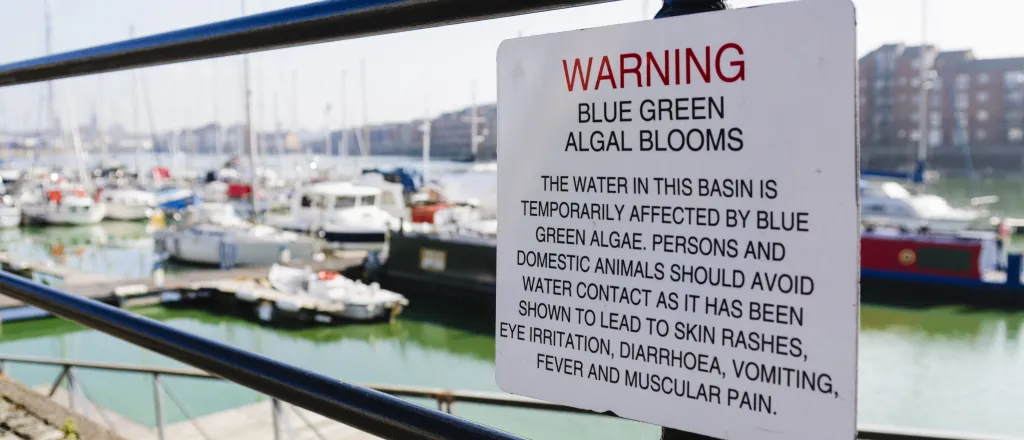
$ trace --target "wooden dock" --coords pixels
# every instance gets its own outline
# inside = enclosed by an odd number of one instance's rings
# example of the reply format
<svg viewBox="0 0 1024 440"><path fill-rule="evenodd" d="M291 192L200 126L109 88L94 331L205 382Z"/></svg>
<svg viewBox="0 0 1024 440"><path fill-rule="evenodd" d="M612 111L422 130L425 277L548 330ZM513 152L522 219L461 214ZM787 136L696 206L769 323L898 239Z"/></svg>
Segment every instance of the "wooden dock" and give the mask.
<svg viewBox="0 0 1024 440"><path fill-rule="evenodd" d="M166 274L159 285L154 278L132 279L120 278L88 273L50 264L20 261L7 254L0 253L0 265L4 270L24 276L55 280L54 285L63 291L80 296L123 307L134 307L162 303L166 298L163 292L185 291L217 292L234 294L243 280L253 280L265 278L269 270L267 266L239 267L228 270L202 269ZM296 262L288 266L310 269L314 271L328 270L341 272L360 264L366 252L337 252L322 261ZM7 322L44 317L46 313L12 298L0 294L0 319ZM304 308L317 312L333 313L333 310L320 310L327 306L303 304ZM268 291L260 296L273 302L277 298ZM235 286L234 290L222 287L229 284ZM189 299L196 299L195 295L190 294Z"/></svg>

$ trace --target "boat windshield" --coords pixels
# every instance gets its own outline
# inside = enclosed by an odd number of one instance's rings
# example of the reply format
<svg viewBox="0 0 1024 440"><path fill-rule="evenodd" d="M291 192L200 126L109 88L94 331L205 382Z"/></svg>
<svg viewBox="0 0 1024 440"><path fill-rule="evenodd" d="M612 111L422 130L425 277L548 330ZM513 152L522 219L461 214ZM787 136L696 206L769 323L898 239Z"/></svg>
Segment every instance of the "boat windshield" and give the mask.
<svg viewBox="0 0 1024 440"><path fill-rule="evenodd" d="M893 199L905 199L911 196L910 192L903 186L896 182L866 182L862 181L860 185L860 192L862 197L888 198Z"/></svg>
<svg viewBox="0 0 1024 440"><path fill-rule="evenodd" d="M336 198L334 208L337 209L350 208L356 206L356 198L351 196L340 196Z"/></svg>
<svg viewBox="0 0 1024 440"><path fill-rule="evenodd" d="M934 196L921 196L908 199L908 203L923 217L933 217L945 215L955 210L950 206L946 200L940 197Z"/></svg>

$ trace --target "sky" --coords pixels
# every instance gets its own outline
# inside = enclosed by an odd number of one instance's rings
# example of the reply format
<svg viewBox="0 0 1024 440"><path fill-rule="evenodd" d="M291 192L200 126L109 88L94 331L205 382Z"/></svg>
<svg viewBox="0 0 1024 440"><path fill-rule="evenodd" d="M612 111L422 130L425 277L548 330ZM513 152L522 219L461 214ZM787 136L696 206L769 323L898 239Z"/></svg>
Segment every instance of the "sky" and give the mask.
<svg viewBox="0 0 1024 440"><path fill-rule="evenodd" d="M360 124L413 120L469 106L475 93L477 103L496 101L496 50L501 41L514 37L637 21L653 16L660 6L660 0L623 0L611 3L500 19L250 54L253 124L259 129L271 129L278 123L286 129L320 130ZM853 0L857 10L859 55L888 42L920 43L923 39L944 49L973 49L978 57L1024 56L1024 26L1020 26L1024 0ZM249 14L309 3L302 0L51 0L54 53L124 40L132 27L136 35L149 35L241 16L243 1ZM243 119L242 57L234 56L137 70L152 104L152 121L158 131L204 124L213 121L236 123ZM58 112L62 120L84 123L95 113L104 122L148 132L149 126L141 97L132 95L132 72L128 71L54 81ZM45 55L44 0L4 0L0 17L0 65ZM0 88L0 131L34 129L45 124L42 83ZM775 2L771 0L730 0L734 8ZM342 99L342 76L346 77L346 99Z"/></svg>

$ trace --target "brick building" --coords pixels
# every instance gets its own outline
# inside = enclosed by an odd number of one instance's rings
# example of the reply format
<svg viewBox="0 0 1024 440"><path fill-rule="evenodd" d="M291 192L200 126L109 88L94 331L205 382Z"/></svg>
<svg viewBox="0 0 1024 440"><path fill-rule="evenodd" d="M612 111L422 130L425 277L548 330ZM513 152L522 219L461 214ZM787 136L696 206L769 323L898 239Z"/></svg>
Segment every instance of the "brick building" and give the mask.
<svg viewBox="0 0 1024 440"><path fill-rule="evenodd" d="M970 147L974 149L1015 147L1024 149L1024 58L977 59L971 51L939 51L933 46L907 46L900 44L886 44L859 59L859 107L861 144L867 148L898 148L916 145L921 136L925 135L929 146L938 149ZM922 105L922 83L921 62L926 63L927 94ZM921 105L926 106L925 134L921 134Z"/></svg>

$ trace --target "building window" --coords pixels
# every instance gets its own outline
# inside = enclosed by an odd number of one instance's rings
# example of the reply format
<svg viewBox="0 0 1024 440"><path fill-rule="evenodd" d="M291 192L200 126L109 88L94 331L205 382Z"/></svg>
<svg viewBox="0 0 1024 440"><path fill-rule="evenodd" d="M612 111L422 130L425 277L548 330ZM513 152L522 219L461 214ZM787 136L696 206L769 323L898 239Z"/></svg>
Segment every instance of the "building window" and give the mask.
<svg viewBox="0 0 1024 440"><path fill-rule="evenodd" d="M1004 74L1004 83L1005 87L1010 88L1015 88L1024 85L1024 71L1009 71Z"/></svg>
<svg viewBox="0 0 1024 440"><path fill-rule="evenodd" d="M977 83L982 85L987 84L989 79L989 75L986 73L981 73L977 74Z"/></svg>
<svg viewBox="0 0 1024 440"><path fill-rule="evenodd" d="M942 144L942 134L941 130L932 128L929 132L929 137L928 141L930 146L934 147L938 146Z"/></svg>
<svg viewBox="0 0 1024 440"><path fill-rule="evenodd" d="M1024 91L1016 90L1008 93L1007 92L1006 99L1009 103L1018 104L1024 103Z"/></svg>
<svg viewBox="0 0 1024 440"><path fill-rule="evenodd" d="M910 81L911 88L912 87L917 88L920 84L921 81L920 78L916 77L912 77Z"/></svg>
<svg viewBox="0 0 1024 440"><path fill-rule="evenodd" d="M905 86L907 83L907 78L905 77L900 77L898 81L898 85L901 86Z"/></svg>
<svg viewBox="0 0 1024 440"><path fill-rule="evenodd" d="M865 79L861 79L859 82L861 88L866 88L868 85L868 81Z"/></svg>
<svg viewBox="0 0 1024 440"><path fill-rule="evenodd" d="M1018 127L1008 129L1007 135L1007 139L1012 142L1020 142L1024 137L1024 130Z"/></svg>
<svg viewBox="0 0 1024 440"><path fill-rule="evenodd" d="M1007 122L1021 122L1024 118L1024 111L1018 110L1013 110L1006 113L1006 118Z"/></svg>
<svg viewBox="0 0 1024 440"><path fill-rule="evenodd" d="M983 103L988 101L988 93L984 91L980 91L976 94L976 98L978 102Z"/></svg>
<svg viewBox="0 0 1024 440"><path fill-rule="evenodd" d="M932 89L935 90L941 90L943 85L943 82L941 77L937 76L933 78L932 83Z"/></svg>
<svg viewBox="0 0 1024 440"><path fill-rule="evenodd" d="M964 126L968 125L968 118L966 112L957 112L955 116L957 124L960 126Z"/></svg>
<svg viewBox="0 0 1024 440"><path fill-rule="evenodd" d="M875 82L875 88L876 90L880 90L884 88L885 86L885 80L883 79L877 79Z"/></svg>
<svg viewBox="0 0 1024 440"><path fill-rule="evenodd" d="M898 102L906 102L907 98L905 94L899 94L897 98Z"/></svg>
<svg viewBox="0 0 1024 440"><path fill-rule="evenodd" d="M929 123L934 126L941 124L941 113L937 111L932 111L929 116Z"/></svg>
<svg viewBox="0 0 1024 440"><path fill-rule="evenodd" d="M985 110L978 110L976 114L976 117L978 120L983 122L988 120L989 116L987 111Z"/></svg>
<svg viewBox="0 0 1024 440"><path fill-rule="evenodd" d="M965 130L961 129L957 129L954 133L954 141L956 145L965 145L967 142L967 135Z"/></svg>
<svg viewBox="0 0 1024 440"><path fill-rule="evenodd" d="M872 133L872 140L877 143L881 141L881 132L879 131L875 131L873 132Z"/></svg>
<svg viewBox="0 0 1024 440"><path fill-rule="evenodd" d="M955 102L955 107L960 110L968 109L969 103L968 94L962 92L957 94Z"/></svg>
<svg viewBox="0 0 1024 440"><path fill-rule="evenodd" d="M900 129L897 134L898 138L902 139L906 138L907 133L906 130L902 129Z"/></svg>
<svg viewBox="0 0 1024 440"><path fill-rule="evenodd" d="M959 90L967 90L970 85L970 76L967 74L958 74L956 77L956 88Z"/></svg>
<svg viewBox="0 0 1024 440"><path fill-rule="evenodd" d="M916 142L920 140L921 138L920 130L911 130L910 133L910 139Z"/></svg>
<svg viewBox="0 0 1024 440"><path fill-rule="evenodd" d="M987 134L986 130L980 128L976 130L975 135L975 139L979 141L983 141L987 139Z"/></svg>

